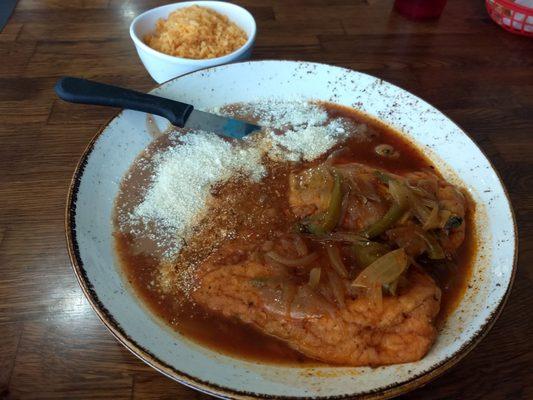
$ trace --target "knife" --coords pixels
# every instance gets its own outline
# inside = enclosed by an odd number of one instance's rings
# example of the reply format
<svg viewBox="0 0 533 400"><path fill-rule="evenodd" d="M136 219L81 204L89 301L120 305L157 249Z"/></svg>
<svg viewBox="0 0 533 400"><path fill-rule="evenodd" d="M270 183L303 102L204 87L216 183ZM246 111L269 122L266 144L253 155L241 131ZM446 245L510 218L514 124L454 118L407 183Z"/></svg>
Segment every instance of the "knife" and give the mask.
<svg viewBox="0 0 533 400"><path fill-rule="evenodd" d="M258 125L235 119L224 117L214 114L196 110L192 105L145 93L74 77L63 77L55 84L55 92L62 99L69 102L87 104L119 107L158 115L167 119L174 125L178 127L213 132L219 135L231 138L240 139L253 132L262 129Z"/></svg>

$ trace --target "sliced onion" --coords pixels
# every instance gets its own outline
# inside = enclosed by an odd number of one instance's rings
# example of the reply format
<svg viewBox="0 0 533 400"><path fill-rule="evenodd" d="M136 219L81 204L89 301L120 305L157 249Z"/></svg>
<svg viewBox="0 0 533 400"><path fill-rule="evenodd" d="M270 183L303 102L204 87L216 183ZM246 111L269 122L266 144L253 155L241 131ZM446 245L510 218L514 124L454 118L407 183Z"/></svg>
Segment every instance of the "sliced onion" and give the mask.
<svg viewBox="0 0 533 400"><path fill-rule="evenodd" d="M294 247L293 242L289 240L289 239L285 237L281 237L279 240L279 241L281 244L281 246L285 252L289 253L293 251Z"/></svg>
<svg viewBox="0 0 533 400"><path fill-rule="evenodd" d="M442 248L437 239L433 236L431 232L423 232L425 233L415 232L419 237L423 239L427 246L427 253L429 258L434 260L445 259L445 254Z"/></svg>
<svg viewBox="0 0 533 400"><path fill-rule="evenodd" d="M367 182L361 182L364 186L365 191L361 190L361 185L355 180L353 176L349 175L348 178L350 188L354 188L354 195L361 199L362 204L367 204L369 201L380 202L382 201L381 197L377 194L375 189Z"/></svg>
<svg viewBox="0 0 533 400"><path fill-rule="evenodd" d="M298 234L294 235L294 242L296 251L300 257L304 256L308 254L308 249L304 241Z"/></svg>
<svg viewBox="0 0 533 400"><path fill-rule="evenodd" d="M432 199L423 197L419 197L420 202L425 206L431 209L438 205L437 201Z"/></svg>
<svg viewBox="0 0 533 400"><path fill-rule="evenodd" d="M396 199L402 194L402 187L410 193L403 193L403 195L407 195L408 200L414 215L420 222L424 230L428 230L437 228L440 226L439 209L438 202L432 199L430 193L418 187L410 187L400 184L396 185L392 185L389 183L390 194Z"/></svg>
<svg viewBox="0 0 533 400"><path fill-rule="evenodd" d="M328 277L329 285L330 286L336 301L339 307L345 307L345 287L343 282L336 273L332 270L326 269L326 273Z"/></svg>
<svg viewBox="0 0 533 400"><path fill-rule="evenodd" d="M401 248L390 252L379 258L362 271L353 282L354 286L364 287L370 289L374 284L384 285L388 285L397 279L405 270L409 264L408 258L403 248Z"/></svg>
<svg viewBox="0 0 533 400"><path fill-rule="evenodd" d="M428 230L438 228L440 224L439 215L439 208L437 204L435 204L430 213L428 218L424 223L422 227L424 230Z"/></svg>
<svg viewBox="0 0 533 400"><path fill-rule="evenodd" d="M274 261L283 265L294 267L301 266L305 266L311 263L317 259L319 255L316 253L311 253L303 257L293 259L282 256L274 251L270 251L265 253L265 257L273 260Z"/></svg>
<svg viewBox="0 0 533 400"><path fill-rule="evenodd" d="M321 269L320 267L316 267L312 269L311 270L309 274L309 280L308 284L312 289L316 289L320 281L321 275Z"/></svg>
<svg viewBox="0 0 533 400"><path fill-rule="evenodd" d="M280 270L288 268L287 267L287 266L283 264L278 262L271 258L265 255L264 256L264 260L266 264L272 267L276 270Z"/></svg>
<svg viewBox="0 0 533 400"><path fill-rule="evenodd" d="M441 229L445 227L448 221L452 214L451 211L447 210L440 210L439 213L439 228L441 228Z"/></svg>
<svg viewBox="0 0 533 400"><path fill-rule="evenodd" d="M342 163L344 164L339 164L335 166L335 169L343 172L357 174L361 173L361 165L356 163Z"/></svg>
<svg viewBox="0 0 533 400"><path fill-rule="evenodd" d="M336 304L336 301L335 296L333 292L329 283L329 271L332 271L328 268L324 268L322 274L327 277L328 277L326 284L320 284L317 290L320 294L332 304Z"/></svg>
<svg viewBox="0 0 533 400"><path fill-rule="evenodd" d="M297 234L291 234L280 238L279 240L281 244L281 246L285 252L289 253L296 250L297 256L302 257L308 254L308 250L306 245L302 238ZM271 247L268 251L272 250Z"/></svg>
<svg viewBox="0 0 533 400"><path fill-rule="evenodd" d="M400 153L394 149L394 147L388 144L380 144L375 147L374 150L377 154L383 157L385 157L393 159L397 159L400 155Z"/></svg>
<svg viewBox="0 0 533 400"><path fill-rule="evenodd" d="M354 179L353 175L343 175L346 179L347 177L349 188L355 191L353 192L360 194L361 196L361 189L359 186L358 182Z"/></svg>
<svg viewBox="0 0 533 400"><path fill-rule="evenodd" d="M408 211L398 220L397 225L404 225L409 221L412 216L412 215L411 211Z"/></svg>
<svg viewBox="0 0 533 400"><path fill-rule="evenodd" d="M342 260L339 249L335 246L332 247L328 246L327 249L328 256L332 267L341 277L346 278L348 277L348 272Z"/></svg>
<svg viewBox="0 0 533 400"><path fill-rule="evenodd" d="M348 187L343 197L341 204L341 210L339 220L339 224L342 224L346 217L350 203L350 188Z"/></svg>
<svg viewBox="0 0 533 400"><path fill-rule="evenodd" d="M424 189L417 186L412 185L408 185L409 189L413 191L416 194L422 197L427 198L433 198L434 196L429 192Z"/></svg>
<svg viewBox="0 0 533 400"><path fill-rule="evenodd" d="M289 306L287 307L289 307L293 300L296 292L296 287L294 284L290 283L286 283L283 287L283 291L282 296L283 302Z"/></svg>
<svg viewBox="0 0 533 400"><path fill-rule="evenodd" d="M382 285L378 283L374 283L368 287L367 290L367 296L373 308L379 312L381 312L383 308L383 300Z"/></svg>
<svg viewBox="0 0 533 400"><path fill-rule="evenodd" d="M400 278L396 280L389 284L384 286L385 289L393 296L397 295L396 294Z"/></svg>
<svg viewBox="0 0 533 400"><path fill-rule="evenodd" d="M290 318L297 319L320 318L327 314L334 316L336 311L334 307L325 298L314 291L307 285L303 285L298 288L290 307Z"/></svg>
<svg viewBox="0 0 533 400"><path fill-rule="evenodd" d="M391 179L389 182L389 192L397 204L402 205L406 205L410 204L412 205L414 197L413 193L407 188L407 186L400 182L395 179Z"/></svg>
<svg viewBox="0 0 533 400"><path fill-rule="evenodd" d="M438 190L438 179L436 176L432 175L431 177L424 179L420 179L416 181L416 187L420 189L421 191L425 191L427 193L433 194L433 196L430 195L429 197L434 197Z"/></svg>
<svg viewBox="0 0 533 400"><path fill-rule="evenodd" d="M434 200L416 195L415 193L425 193L430 194L419 188L414 189L396 180L391 180L389 183L389 192L396 202L400 204L409 204L415 217L420 221L424 230L428 230L438 228L440 224L438 203Z"/></svg>
<svg viewBox="0 0 533 400"><path fill-rule="evenodd" d="M341 162L343 158L348 158L352 155L350 151L347 147L343 147L341 148L333 151L327 158L325 162L325 164L332 165L339 161L340 158Z"/></svg>
<svg viewBox="0 0 533 400"><path fill-rule="evenodd" d="M351 282L347 280L342 280L343 285L344 289L344 292L348 295L353 298L357 297L359 293L359 288L353 285L352 282Z"/></svg>
<svg viewBox="0 0 533 400"><path fill-rule="evenodd" d="M294 285L283 278L272 278L265 279L264 284L259 290L259 292L263 301L263 307L268 311L274 314L285 316L289 314L290 305L294 296L294 294L290 297L290 293L295 291Z"/></svg>
<svg viewBox="0 0 533 400"><path fill-rule="evenodd" d="M415 201L413 204L413 212L414 216L418 219L420 223L425 224L425 223L429 218L430 214L430 210L418 202Z"/></svg>

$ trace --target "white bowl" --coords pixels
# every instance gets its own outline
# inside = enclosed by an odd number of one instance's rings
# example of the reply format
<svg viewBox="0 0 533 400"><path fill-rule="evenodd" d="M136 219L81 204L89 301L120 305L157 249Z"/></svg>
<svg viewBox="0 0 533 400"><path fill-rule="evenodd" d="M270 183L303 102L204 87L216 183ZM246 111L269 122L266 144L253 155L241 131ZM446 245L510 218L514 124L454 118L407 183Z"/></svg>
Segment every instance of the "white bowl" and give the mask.
<svg viewBox="0 0 533 400"><path fill-rule="evenodd" d="M256 24L252 15L245 9L234 4L220 1L189 1L170 4L149 10L136 17L130 25L130 35L135 45L138 54L142 62L149 73L156 82L161 83L186 73L213 66L234 62L246 60L250 57L255 39L256 31ZM156 23L160 18L167 19L170 13L180 8L188 7L194 5L206 7L226 16L247 33L248 39L244 45L235 51L227 55L215 58L198 60L182 58L168 55L155 50L144 43L143 39L145 35L155 31Z"/></svg>
<svg viewBox="0 0 533 400"><path fill-rule="evenodd" d="M95 136L82 157L74 174L67 203L67 239L74 270L85 293L98 315L118 340L145 362L171 378L210 394L234 398L339 398L349 396L372 398L390 397L414 389L441 374L456 363L474 347L488 331L501 311L510 290L515 271L516 233L513 215L504 187L489 161L467 135L443 114L419 98L395 86L366 74L322 64L284 61L263 61L231 64L203 70L174 79L153 90L154 94L184 101L203 109L236 102L247 102L273 98L289 100L300 99L318 99L358 108L398 129L429 156L448 179L467 188L476 203L474 219L480 249L473 262L473 274L463 299L447 320L430 352L419 362L377 368L321 367L292 367L262 364L233 358L201 346L166 327L138 300L123 277L114 252L111 216L121 180L135 158L150 143L151 137L146 127L146 114L132 111L122 111ZM166 127L166 121L158 119L161 128Z"/></svg>

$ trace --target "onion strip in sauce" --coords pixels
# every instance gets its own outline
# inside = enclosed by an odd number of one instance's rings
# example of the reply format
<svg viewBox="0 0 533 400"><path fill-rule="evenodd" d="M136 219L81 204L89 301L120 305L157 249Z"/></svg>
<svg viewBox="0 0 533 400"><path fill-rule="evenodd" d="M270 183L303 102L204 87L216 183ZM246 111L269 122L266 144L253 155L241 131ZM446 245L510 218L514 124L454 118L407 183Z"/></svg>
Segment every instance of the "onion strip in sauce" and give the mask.
<svg viewBox="0 0 533 400"><path fill-rule="evenodd" d="M429 258L433 260L439 260L445 258L445 254L442 248L436 239L431 232L424 232L424 234L417 232L416 233L419 237L423 239L426 244L428 249L427 252Z"/></svg>
<svg viewBox="0 0 533 400"><path fill-rule="evenodd" d="M308 249L304 241L298 234L294 235L294 243L297 254L302 257L308 254Z"/></svg>
<svg viewBox="0 0 533 400"><path fill-rule="evenodd" d="M265 257L270 259L280 264L287 266L293 267L302 266L306 266L314 261L319 257L318 253L311 253L303 257L293 259L285 257L281 255L274 251L270 251L265 253Z"/></svg>
<svg viewBox="0 0 533 400"><path fill-rule="evenodd" d="M328 207L324 214L318 215L305 224L308 231L314 234L324 234L334 229L338 223L340 217L343 197L342 190L342 181L339 174L334 174L334 183Z"/></svg>
<svg viewBox="0 0 533 400"><path fill-rule="evenodd" d="M337 303L339 307L345 307L345 290L343 282L339 277L334 271L330 269L326 269L326 273L328 278L329 284L334 296Z"/></svg>
<svg viewBox="0 0 533 400"><path fill-rule="evenodd" d="M332 267L341 277L346 278L348 277L348 272L341 258L340 252L338 248L334 246L335 247L329 247L328 245L327 250L328 256Z"/></svg>
<svg viewBox="0 0 533 400"><path fill-rule="evenodd" d="M375 284L384 285L388 285L397 280L409 265L409 259L403 248L391 251L379 258L362 271L353 282L354 286L370 289Z"/></svg>
<svg viewBox="0 0 533 400"><path fill-rule="evenodd" d="M321 275L321 269L320 267L316 267L312 269L311 270L309 274L309 280L308 284L311 288L315 289L317 288L320 281Z"/></svg>
<svg viewBox="0 0 533 400"><path fill-rule="evenodd" d="M440 224L439 215L439 208L437 204L435 204L432 209L429 215L427 220L424 223L422 228L425 230L429 230L431 229L438 228Z"/></svg>

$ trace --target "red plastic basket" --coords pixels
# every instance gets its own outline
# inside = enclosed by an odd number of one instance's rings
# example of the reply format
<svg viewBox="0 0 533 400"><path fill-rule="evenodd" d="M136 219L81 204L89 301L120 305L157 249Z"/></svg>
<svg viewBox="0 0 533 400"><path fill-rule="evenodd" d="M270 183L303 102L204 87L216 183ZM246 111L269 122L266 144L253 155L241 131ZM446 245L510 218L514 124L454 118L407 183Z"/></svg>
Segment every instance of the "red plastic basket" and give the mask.
<svg viewBox="0 0 533 400"><path fill-rule="evenodd" d="M489 14L496 23L508 31L525 36L533 37L533 8L531 8L517 4L510 0L486 0L486 6Z"/></svg>

